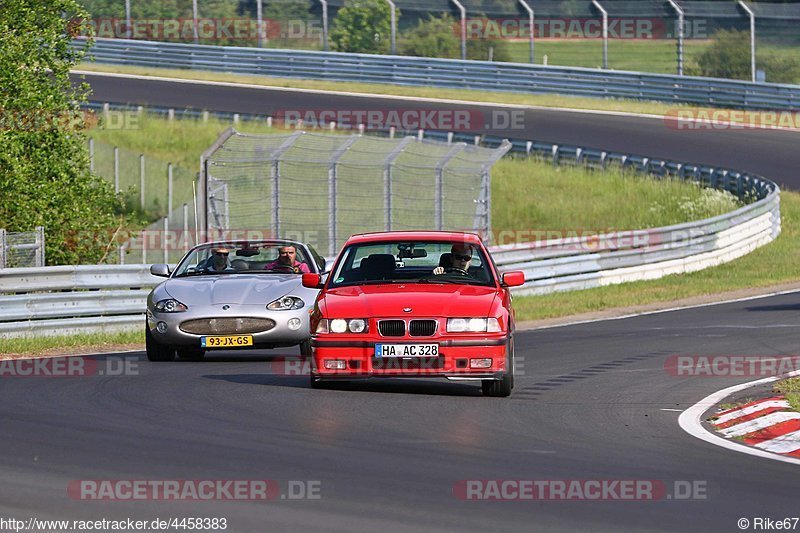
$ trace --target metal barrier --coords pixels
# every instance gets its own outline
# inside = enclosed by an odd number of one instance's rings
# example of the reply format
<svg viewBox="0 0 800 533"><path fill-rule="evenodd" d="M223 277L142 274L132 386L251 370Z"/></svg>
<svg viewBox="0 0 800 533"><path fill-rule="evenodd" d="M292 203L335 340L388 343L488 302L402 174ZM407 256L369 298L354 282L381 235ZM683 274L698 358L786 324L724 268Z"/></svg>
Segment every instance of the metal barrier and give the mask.
<svg viewBox="0 0 800 533"><path fill-rule="evenodd" d="M775 239L781 231L779 187L771 181L746 173L583 148L525 141L513 141L514 152L548 158L555 164L581 164L600 169L615 165L633 171L664 177L671 176L726 191L752 202L732 212L704 220L666 227L594 236L495 246L489 248L500 270L524 270L526 283L514 293L524 295L583 289L630 281L653 279L671 274L695 271L735 259ZM0 338L24 335L53 335L92 331L105 331L143 327L147 290L163 279L150 276L148 265L120 265L116 266L74 266L0 270ZM451 141L465 140L467 136L428 132L429 137L445 136ZM484 144L495 147L503 141L498 138L483 138Z"/></svg>
<svg viewBox="0 0 800 533"><path fill-rule="evenodd" d="M128 40L98 39L90 54L97 62L125 65L200 70L281 77L376 83L538 94L549 93L588 97L619 98L750 109L791 110L800 109L800 86L744 82L735 80L591 69L429 58L215 46Z"/></svg>

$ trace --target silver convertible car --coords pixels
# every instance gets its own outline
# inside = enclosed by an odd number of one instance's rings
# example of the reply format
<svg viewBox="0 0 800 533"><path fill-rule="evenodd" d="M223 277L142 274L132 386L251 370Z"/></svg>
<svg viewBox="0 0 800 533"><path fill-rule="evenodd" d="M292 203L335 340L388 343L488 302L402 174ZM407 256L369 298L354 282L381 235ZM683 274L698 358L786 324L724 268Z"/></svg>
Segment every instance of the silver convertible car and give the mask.
<svg viewBox="0 0 800 533"><path fill-rule="evenodd" d="M167 264L154 264L150 270L153 275L168 278L153 289L147 299L146 349L150 361L171 361L177 352L178 359L201 360L207 350L269 348L299 345L303 355L310 355L309 315L319 290L302 287L302 273L323 273L326 261L309 245L287 240L218 242L202 244L190 250L172 272Z"/></svg>

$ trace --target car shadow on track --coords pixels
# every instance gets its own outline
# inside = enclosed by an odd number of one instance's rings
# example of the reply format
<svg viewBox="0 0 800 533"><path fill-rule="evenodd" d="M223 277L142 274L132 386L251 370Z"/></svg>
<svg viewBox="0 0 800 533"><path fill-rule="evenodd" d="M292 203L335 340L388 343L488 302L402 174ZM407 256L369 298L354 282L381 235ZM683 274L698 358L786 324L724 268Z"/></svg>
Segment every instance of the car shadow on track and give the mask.
<svg viewBox="0 0 800 533"><path fill-rule="evenodd" d="M417 394L447 396L482 396L480 384L453 383L442 381L400 379L386 380L379 379L375 380L347 381L326 383L324 389L317 391L321 394L341 392L369 392L391 394ZM229 375L204 375L203 378L241 384L310 389L308 375L296 375L292 376L271 374L231 374Z"/></svg>

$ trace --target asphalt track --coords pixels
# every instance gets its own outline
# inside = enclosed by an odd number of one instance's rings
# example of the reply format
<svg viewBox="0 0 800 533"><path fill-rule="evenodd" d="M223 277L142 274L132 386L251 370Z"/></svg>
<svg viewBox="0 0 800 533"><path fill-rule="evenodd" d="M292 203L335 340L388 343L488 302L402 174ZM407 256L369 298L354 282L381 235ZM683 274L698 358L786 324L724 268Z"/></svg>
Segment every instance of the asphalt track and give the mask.
<svg viewBox="0 0 800 533"><path fill-rule="evenodd" d="M561 143L736 169L762 174L782 185L796 190L800 189L800 152L797 148L800 133L776 130L736 129L676 130L675 123L661 119L586 113L575 113L537 108L524 110L520 129L492 129L492 111L499 108L476 105L405 101L385 98L312 93L242 87L229 87L206 84L180 84L142 79L87 75L85 80L92 86L94 101L212 110L219 111L276 115L283 111L328 110L468 110L482 112L471 116L469 131L523 139Z"/></svg>
<svg viewBox="0 0 800 533"><path fill-rule="evenodd" d="M148 363L141 354L126 354L135 364L127 375L56 378L2 377L0 383L0 420L2 431L2 468L0 472L0 517L68 519L202 517L227 517L229 531L317 530L334 531L739 531L737 520L760 518L781 519L798 515L798 467L724 450L690 436L677 427L678 413L715 390L755 378L677 377L664 366L670 355L773 355L797 353L798 294L616 320L517 333L518 375L511 399L483 398L476 385L412 380L361 383L311 391L304 375L294 375L273 357L293 353L283 350L248 356L219 352L198 363ZM269 479L277 481L285 494L290 481L319 481L320 498L307 500L175 502L144 501L111 502L75 500L66 493L71 480ZM674 483L697 482L705 498L620 501L464 501L453 490L463 480L507 480L651 480L673 492ZM773 178L783 162L748 158L744 153L741 166ZM614 138L587 136L587 127L576 129L571 142L607 146ZM678 157L681 148L662 144L666 156ZM768 148L769 132L757 132L750 146L765 133L761 148ZM755 132L729 132L732 140L749 138ZM194 92L181 90L175 98L192 99ZM632 135L630 143L659 143ZM598 128L615 118L604 117L593 126ZM799 157L784 146L787 159Z"/></svg>

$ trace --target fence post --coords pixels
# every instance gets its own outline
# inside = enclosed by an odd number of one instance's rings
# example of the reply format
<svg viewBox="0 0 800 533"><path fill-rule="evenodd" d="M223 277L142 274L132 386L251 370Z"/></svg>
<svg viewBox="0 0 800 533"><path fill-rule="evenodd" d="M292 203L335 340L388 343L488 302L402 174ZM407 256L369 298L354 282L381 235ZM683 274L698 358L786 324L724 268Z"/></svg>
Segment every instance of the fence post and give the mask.
<svg viewBox="0 0 800 533"><path fill-rule="evenodd" d="M115 146L113 149L114 183L115 191L118 194L120 191L119 161L119 148Z"/></svg>
<svg viewBox="0 0 800 533"><path fill-rule="evenodd" d="M35 263L37 267L45 267L45 241L44 226L35 226L35 236L37 248L36 249L36 256Z"/></svg>
<svg viewBox="0 0 800 533"><path fill-rule="evenodd" d="M94 171L94 142L93 138L89 137L88 141L89 161L89 168L91 173L95 172Z"/></svg>
<svg viewBox="0 0 800 533"><path fill-rule="evenodd" d="M668 0L669 3L676 12L678 16L678 20L677 37L678 37L677 44L678 62L677 73L679 76L683 76L684 64L684 43L685 25L684 18L685 14L682 8L673 0Z"/></svg>
<svg viewBox="0 0 800 533"><path fill-rule="evenodd" d="M145 158L143 154L140 154L140 204L143 212L145 208Z"/></svg>
<svg viewBox="0 0 800 533"><path fill-rule="evenodd" d="M163 220L163 233L162 237L163 257L163 263L169 263L168 248L168 241L167 237L169 229L169 217L165 216Z"/></svg>
<svg viewBox="0 0 800 533"><path fill-rule="evenodd" d="M7 235L6 229L0 227L0 268L5 268L7 262L6 253L6 233Z"/></svg>
<svg viewBox="0 0 800 533"><path fill-rule="evenodd" d="M461 142L454 145L442 159L437 164L435 168L435 178L434 182L435 194L435 207L434 211L435 217L435 226L436 230L442 230L444 225L444 211L443 207L444 187L444 169L451 159L454 157L466 147L466 143Z"/></svg>
<svg viewBox="0 0 800 533"><path fill-rule="evenodd" d="M598 0L592 0L592 4L600 11L602 15L602 19L603 53L603 69L608 69L608 13L601 5Z"/></svg>
<svg viewBox="0 0 800 533"><path fill-rule="evenodd" d="M172 163L168 163L167 171L168 177L168 209L167 216L171 216L173 208L173 168Z"/></svg>
<svg viewBox="0 0 800 533"><path fill-rule="evenodd" d="M414 136L406 136L392 151L386 158L384 162L384 225L385 231L391 231L392 227L392 197L393 165L395 160L403 151L408 144L414 140Z"/></svg>
<svg viewBox="0 0 800 533"><path fill-rule="evenodd" d="M188 204L184 202L183 206L183 247L184 253L188 252L189 247L188 238L189 227L188 224Z"/></svg>
<svg viewBox="0 0 800 533"><path fill-rule="evenodd" d="M529 49L530 63L533 64L535 63L534 47L534 24L535 12L528 3L524 0L518 0L519 2L528 13L529 17L529 23L530 27L529 32Z"/></svg>

